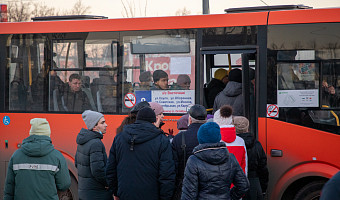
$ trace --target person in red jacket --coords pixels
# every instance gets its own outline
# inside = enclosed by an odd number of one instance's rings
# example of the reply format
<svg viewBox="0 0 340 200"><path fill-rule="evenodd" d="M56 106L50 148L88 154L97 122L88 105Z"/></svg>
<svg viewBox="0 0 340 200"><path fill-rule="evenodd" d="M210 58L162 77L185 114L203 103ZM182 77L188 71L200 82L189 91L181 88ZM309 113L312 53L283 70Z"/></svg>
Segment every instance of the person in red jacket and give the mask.
<svg viewBox="0 0 340 200"><path fill-rule="evenodd" d="M248 162L246 148L244 140L240 137L236 135L235 127L232 123L232 118L233 118L232 114L232 110L231 106L227 105L225 105L215 112L214 117L214 122L215 122L220 126L221 130L222 141L225 142L226 145L230 153L233 153L238 161L244 172L247 176L248 167L247 162Z"/></svg>

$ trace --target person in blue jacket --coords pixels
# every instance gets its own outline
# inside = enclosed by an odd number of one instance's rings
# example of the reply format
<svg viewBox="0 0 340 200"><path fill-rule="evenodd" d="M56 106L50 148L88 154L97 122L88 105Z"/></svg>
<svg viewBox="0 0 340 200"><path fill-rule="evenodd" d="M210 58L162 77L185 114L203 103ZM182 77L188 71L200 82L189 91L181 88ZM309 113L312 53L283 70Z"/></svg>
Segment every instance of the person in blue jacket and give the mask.
<svg viewBox="0 0 340 200"><path fill-rule="evenodd" d="M113 190L114 196L120 200L140 200L144 199L151 200L171 200L175 186L175 169L171 147L169 140L155 124L156 120L155 112L149 107L145 107L137 113L137 119L134 124L125 125L122 132L115 137L111 148L108 162L106 172L109 187Z"/></svg>
<svg viewBox="0 0 340 200"><path fill-rule="evenodd" d="M220 128L218 124L214 122L207 122L200 127L197 134L199 145L193 150L193 154L189 158L185 169L181 199L184 200L209 199L222 199L226 200L233 199L240 199L246 192L249 188L249 183L247 178L234 155L228 152L228 150L226 146L221 140ZM233 183L235 185L230 189L230 188Z"/></svg>
<svg viewBox="0 0 340 200"><path fill-rule="evenodd" d="M323 187L321 194L320 200L340 200L340 171L339 171L330 179L329 179Z"/></svg>
<svg viewBox="0 0 340 200"><path fill-rule="evenodd" d="M51 132L49 124L47 120L43 118L35 118L30 121L31 127L29 135L31 135L23 140L22 147L13 154L8 165L4 194L4 200L26 199L43 200L59 200L57 190L64 191L70 187L71 181L66 161L62 154L58 150L54 149L50 136Z"/></svg>
<svg viewBox="0 0 340 200"><path fill-rule="evenodd" d="M77 144L77 150L75 158L75 165L78 170L78 194L80 200L112 200L112 191L108 190L108 185L106 181L105 171L107 160L107 156L104 144L102 142L103 136L106 132L107 125L103 114L91 110L87 110L82 113L82 117L88 129L82 128L80 131L76 139Z"/></svg>

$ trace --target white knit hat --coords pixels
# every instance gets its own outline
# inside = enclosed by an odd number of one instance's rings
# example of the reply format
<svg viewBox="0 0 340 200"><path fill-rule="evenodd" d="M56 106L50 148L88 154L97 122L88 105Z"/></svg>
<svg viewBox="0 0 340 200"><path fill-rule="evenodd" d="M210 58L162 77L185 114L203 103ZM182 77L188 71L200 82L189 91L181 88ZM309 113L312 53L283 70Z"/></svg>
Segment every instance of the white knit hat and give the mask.
<svg viewBox="0 0 340 200"><path fill-rule="evenodd" d="M43 135L51 137L50 136L51 132L50 127L48 121L44 118L34 118L30 120L31 128L29 134L30 135Z"/></svg>
<svg viewBox="0 0 340 200"><path fill-rule="evenodd" d="M232 125L232 108L228 105L224 105L218 110L214 113L214 122L216 122L220 127L224 125Z"/></svg>

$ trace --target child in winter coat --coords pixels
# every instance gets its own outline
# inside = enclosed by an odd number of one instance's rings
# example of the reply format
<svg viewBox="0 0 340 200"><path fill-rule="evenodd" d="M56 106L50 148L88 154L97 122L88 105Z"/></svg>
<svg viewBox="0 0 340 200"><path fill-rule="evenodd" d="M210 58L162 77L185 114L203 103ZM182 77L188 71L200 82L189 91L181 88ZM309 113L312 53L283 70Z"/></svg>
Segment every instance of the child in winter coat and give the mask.
<svg viewBox="0 0 340 200"><path fill-rule="evenodd" d="M189 158L185 169L181 200L206 199L240 199L249 188L249 183L244 173L233 154L229 153L226 145L222 142L220 142L221 138L219 125L214 122L208 122L200 127L197 134L199 145L195 147L193 154ZM231 184L234 184L234 188L230 189Z"/></svg>
<svg viewBox="0 0 340 200"><path fill-rule="evenodd" d="M232 123L233 116L232 115L233 110L232 110L231 106L227 105L224 105L218 110L214 113L214 122L215 122L220 126L221 130L221 134L222 140L226 145L230 153L233 153L238 161L244 172L247 176L248 167L247 163L248 161L246 148L244 140L240 137L236 135L235 127Z"/></svg>

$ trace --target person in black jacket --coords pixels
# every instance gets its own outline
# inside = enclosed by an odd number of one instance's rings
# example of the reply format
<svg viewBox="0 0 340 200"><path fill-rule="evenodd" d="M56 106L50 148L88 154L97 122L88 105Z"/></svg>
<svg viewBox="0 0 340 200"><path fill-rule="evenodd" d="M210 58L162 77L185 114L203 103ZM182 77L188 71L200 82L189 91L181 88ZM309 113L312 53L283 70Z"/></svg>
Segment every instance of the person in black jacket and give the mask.
<svg viewBox="0 0 340 200"><path fill-rule="evenodd" d="M136 121L136 118L138 111L145 107L150 107L150 105L147 101L143 101L138 103L130 110L130 111L126 117L125 117L121 123L121 124L116 130L116 134L117 134L123 131L123 128L125 125L132 124Z"/></svg>
<svg viewBox="0 0 340 200"><path fill-rule="evenodd" d="M175 168L170 143L167 137L155 126L156 118L155 112L149 107L145 107L137 113L137 119L134 124L125 125L122 132L117 135L114 140L110 152L109 159L106 171L107 179L110 188L113 190L114 196L122 200L139 200L143 199L152 200L167 200L171 199L175 185Z"/></svg>
<svg viewBox="0 0 340 200"><path fill-rule="evenodd" d="M183 184L182 195L181 199L184 200L207 199L240 199L246 192L249 188L249 183L246 176L243 171L238 162L233 154L229 153L226 146L221 140L220 128L218 124L214 122L208 122L200 127L197 134L199 144L193 151L194 154L189 157L185 170ZM232 184L234 184L233 189L229 189Z"/></svg>
<svg viewBox="0 0 340 200"><path fill-rule="evenodd" d="M206 93L207 100L206 98L208 108L213 108L215 98L225 87L228 82L228 71L222 68L219 69L214 72L214 78L211 80L207 86L206 90L207 94Z"/></svg>
<svg viewBox="0 0 340 200"><path fill-rule="evenodd" d="M173 199L180 199L181 192L185 166L187 160L192 153L193 149L199 144L197 138L197 132L201 125L205 123L207 115L206 109L202 105L196 104L191 107L188 112L189 116L188 123L189 125L187 130L179 133L173 138L172 142L172 146L174 157L176 168L176 190Z"/></svg>
<svg viewBox="0 0 340 200"><path fill-rule="evenodd" d="M83 111L82 117L88 129L82 128L79 133L76 140L77 144L78 144L75 159L75 165L78 170L78 194L80 200L112 200L112 191L108 191L108 185L106 181L105 173L105 169L107 161L107 157L104 145L101 140L106 132L107 125L104 117L101 113L89 110Z"/></svg>
<svg viewBox="0 0 340 200"><path fill-rule="evenodd" d="M58 110L56 111L77 112L82 112L91 108L90 101L88 97L84 91L82 91L81 86L82 85L81 76L78 74L71 74L69 78L69 82L63 85L65 86L61 89L61 90L57 92L58 106Z"/></svg>
<svg viewBox="0 0 340 200"><path fill-rule="evenodd" d="M250 184L250 189L246 195L243 199L248 200L259 200L263 199L267 189L269 178L269 174L267 166L267 158L262 146L260 142L253 137L249 130L249 122L247 118L242 116L234 116L233 121L236 130L237 136L238 136L244 139L246 145L248 158L248 177Z"/></svg>

